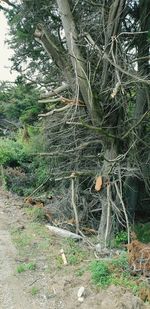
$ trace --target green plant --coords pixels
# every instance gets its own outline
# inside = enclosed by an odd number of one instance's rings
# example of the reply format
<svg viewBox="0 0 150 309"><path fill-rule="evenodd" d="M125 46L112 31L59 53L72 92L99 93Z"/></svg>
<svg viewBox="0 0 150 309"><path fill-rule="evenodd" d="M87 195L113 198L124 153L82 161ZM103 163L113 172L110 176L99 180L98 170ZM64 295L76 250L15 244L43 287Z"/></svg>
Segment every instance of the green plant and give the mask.
<svg viewBox="0 0 150 309"><path fill-rule="evenodd" d="M13 241L14 241L16 246L19 250L23 252L24 250L25 249L29 247L32 243L32 236L28 234L26 230L20 231L17 229L13 229L11 232Z"/></svg>
<svg viewBox="0 0 150 309"><path fill-rule="evenodd" d="M77 269L75 272L75 275L78 277L80 277L84 274L85 270L84 268L79 268L81 269Z"/></svg>
<svg viewBox="0 0 150 309"><path fill-rule="evenodd" d="M80 247L76 243L73 239L67 239L67 241L66 239L64 243L65 245L65 252L67 256L68 263L71 265L74 265L79 263L83 261L86 256L86 254L87 254L85 250L84 250Z"/></svg>
<svg viewBox="0 0 150 309"><path fill-rule="evenodd" d="M116 234L118 235L116 235L113 243L114 247L118 247L117 248L121 246L121 244L127 243L128 239L128 235L126 231L121 231Z"/></svg>
<svg viewBox="0 0 150 309"><path fill-rule="evenodd" d="M124 271L129 271L129 267L127 253L125 252L123 252L120 256L111 260L111 265L112 265L116 268L121 271L123 270Z"/></svg>
<svg viewBox="0 0 150 309"><path fill-rule="evenodd" d="M110 260L106 261L103 260L99 261L93 261L90 266L90 268L92 275L93 282L97 285L104 288L111 284L123 286L132 290L133 293L136 294L139 292L140 285L137 285L137 276L135 280L130 274L130 271L127 259L127 254L123 253L121 256L115 259Z"/></svg>
<svg viewBox="0 0 150 309"><path fill-rule="evenodd" d="M18 164L20 161L25 159L26 155L21 144L8 138L2 139L1 137L0 140L0 165L8 165L14 163L14 162Z"/></svg>
<svg viewBox="0 0 150 309"><path fill-rule="evenodd" d="M108 263L103 261L93 261L90 266L90 268L92 275L92 279L95 284L100 286L102 287L106 287L110 284L111 280L111 274Z"/></svg>
<svg viewBox="0 0 150 309"><path fill-rule="evenodd" d="M36 208L27 208L26 211L28 215L29 215L33 222L36 222L41 223L45 221L46 217L45 218L45 213L43 208L38 208L34 207Z"/></svg>
<svg viewBox="0 0 150 309"><path fill-rule="evenodd" d="M23 264L21 264L17 266L17 271L18 273L22 273L22 272L26 271L25 265Z"/></svg>
<svg viewBox="0 0 150 309"><path fill-rule="evenodd" d="M144 224L140 223L136 224L134 228L135 234L136 234L138 239L143 242L145 243L149 243L150 241L150 222L148 222Z"/></svg>
<svg viewBox="0 0 150 309"><path fill-rule="evenodd" d="M35 270L36 268L36 263L35 262L32 262L28 263L23 263L17 266L17 272L19 273L29 270Z"/></svg>
<svg viewBox="0 0 150 309"><path fill-rule="evenodd" d="M38 294L39 290L40 289L36 287L32 287L31 292L32 296L34 296Z"/></svg>
<svg viewBox="0 0 150 309"><path fill-rule="evenodd" d="M117 286L122 286L126 288L131 289L134 294L136 294L138 292L139 288L136 281L134 281L132 277L131 277L129 273L128 274L122 273L119 277L117 273L113 273L111 276L111 284L113 284Z"/></svg>

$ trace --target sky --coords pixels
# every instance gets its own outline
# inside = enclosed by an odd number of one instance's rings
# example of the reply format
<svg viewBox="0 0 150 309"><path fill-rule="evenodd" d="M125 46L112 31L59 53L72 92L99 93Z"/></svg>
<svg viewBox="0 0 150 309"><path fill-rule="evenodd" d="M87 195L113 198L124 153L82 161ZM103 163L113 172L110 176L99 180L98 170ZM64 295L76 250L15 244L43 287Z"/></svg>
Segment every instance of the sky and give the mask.
<svg viewBox="0 0 150 309"><path fill-rule="evenodd" d="M0 81L14 81L17 76L17 73L13 72L14 73L10 73L11 61L8 59L12 56L13 52L13 51L9 49L8 45L4 43L8 35L8 28L7 21L2 11L0 11Z"/></svg>

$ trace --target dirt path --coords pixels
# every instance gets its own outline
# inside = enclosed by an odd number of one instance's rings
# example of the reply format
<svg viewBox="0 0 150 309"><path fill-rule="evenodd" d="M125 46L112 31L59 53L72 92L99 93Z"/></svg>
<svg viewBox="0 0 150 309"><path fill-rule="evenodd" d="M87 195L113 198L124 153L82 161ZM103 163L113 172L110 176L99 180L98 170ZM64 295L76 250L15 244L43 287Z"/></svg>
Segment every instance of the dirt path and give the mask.
<svg viewBox="0 0 150 309"><path fill-rule="evenodd" d="M23 288L21 280L15 276L16 262L15 263L16 255L16 249L12 243L9 228L12 223L16 221L12 217L12 221L11 223L8 211L5 207L5 198L7 202L8 196L4 196L1 190L0 205L0 309L26 309L31 308L36 309L40 308L31 301L27 295L24 295Z"/></svg>
<svg viewBox="0 0 150 309"><path fill-rule="evenodd" d="M150 309L149 305L144 305L139 298L135 297L128 291L119 287L110 287L106 290L101 291L92 286L89 272L86 270L82 276L78 276L75 274L83 271L82 266L87 267L86 260L80 265L68 265L67 268L60 264L59 254L63 241L54 237L49 234L43 225L40 232L40 225L36 225L29 223L23 208L22 207L22 200L16 196L4 192L0 189L0 309L77 309L128 309ZM27 271L20 274L16 270L21 260L34 261L35 259L37 267L35 271ZM16 229L19 239L24 241L22 249L22 257L12 242L11 233L12 229ZM85 296L84 300L81 304L77 298L78 291L81 286L85 286ZM75 257L72 254L72 259ZM32 293L36 291L38 293ZM33 289L31 294L32 287Z"/></svg>

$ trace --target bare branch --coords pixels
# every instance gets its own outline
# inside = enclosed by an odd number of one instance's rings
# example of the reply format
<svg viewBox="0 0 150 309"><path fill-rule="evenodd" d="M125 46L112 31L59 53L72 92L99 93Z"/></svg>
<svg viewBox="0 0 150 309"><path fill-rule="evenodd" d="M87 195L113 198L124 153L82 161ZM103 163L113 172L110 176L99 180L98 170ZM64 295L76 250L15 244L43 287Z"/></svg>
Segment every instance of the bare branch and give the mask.
<svg viewBox="0 0 150 309"><path fill-rule="evenodd" d="M130 133L131 132L138 126L140 125L140 124L143 120L150 112L150 110L149 110L145 112L136 124L129 129L122 137L122 139L126 138Z"/></svg>
<svg viewBox="0 0 150 309"><path fill-rule="evenodd" d="M3 2L10 6L14 8L16 8L16 5L8 0L1 0L1 2Z"/></svg>
<svg viewBox="0 0 150 309"><path fill-rule="evenodd" d="M50 92L43 94L40 96L40 100L45 99L50 97L54 97L53 96L58 94L69 88L69 85L65 83L65 84L62 85L55 89L50 91Z"/></svg>
<svg viewBox="0 0 150 309"><path fill-rule="evenodd" d="M55 109L44 114L40 114L37 116L41 117L45 117L55 114L53 113L61 112L71 107L69 106L71 105L67 105L63 107L58 109Z"/></svg>

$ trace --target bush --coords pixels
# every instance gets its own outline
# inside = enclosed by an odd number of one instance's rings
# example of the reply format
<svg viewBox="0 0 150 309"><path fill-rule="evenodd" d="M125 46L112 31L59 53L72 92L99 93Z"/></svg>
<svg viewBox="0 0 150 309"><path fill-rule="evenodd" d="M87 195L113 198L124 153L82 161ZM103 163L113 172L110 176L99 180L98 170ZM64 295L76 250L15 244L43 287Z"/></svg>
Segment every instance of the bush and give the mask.
<svg viewBox="0 0 150 309"><path fill-rule="evenodd" d="M128 233L127 232L122 230L123 231L118 232L114 240L113 246L117 248L121 247L121 244L124 244L128 242Z"/></svg>
<svg viewBox="0 0 150 309"><path fill-rule="evenodd" d="M92 275L93 282L97 285L104 288L112 284L117 285L123 286L132 290L135 294L138 292L139 288L137 285L137 281L130 275L130 270L127 258L127 254L123 253L117 258L105 261L104 260L96 261L92 262L90 268Z"/></svg>
<svg viewBox="0 0 150 309"><path fill-rule="evenodd" d="M0 141L0 165L11 165L20 163L21 161L25 159L26 155L23 149L22 145L19 144L19 143L8 138L4 139L1 138Z"/></svg>
<svg viewBox="0 0 150 309"><path fill-rule="evenodd" d="M92 273L92 278L94 283L102 287L107 287L110 283L110 273L111 275L108 265L108 263L103 261L93 261L91 264L90 269Z"/></svg>

